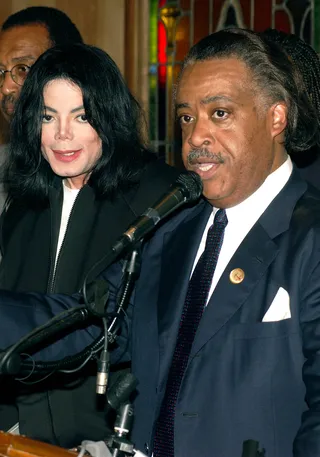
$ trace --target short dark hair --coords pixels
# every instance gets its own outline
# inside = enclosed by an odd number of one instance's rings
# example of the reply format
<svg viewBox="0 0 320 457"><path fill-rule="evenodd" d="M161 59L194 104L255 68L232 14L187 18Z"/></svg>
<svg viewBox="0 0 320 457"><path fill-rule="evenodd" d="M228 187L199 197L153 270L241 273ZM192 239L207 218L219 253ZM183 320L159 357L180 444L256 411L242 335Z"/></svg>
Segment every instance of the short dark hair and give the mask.
<svg viewBox="0 0 320 457"><path fill-rule="evenodd" d="M238 58L250 69L255 85L267 98L270 104L280 101L284 101L288 107L287 124L285 135L285 146L287 151L304 151L316 143L320 142L319 123L315 109L310 102L300 75L283 50L277 45L252 31L233 28L217 32L206 37L192 47L184 61L182 73L186 67L198 61L203 61L218 58Z"/></svg>
<svg viewBox="0 0 320 457"><path fill-rule="evenodd" d="M11 136L9 160L5 173L5 184L10 198L24 198L33 203L47 201L49 188L55 176L50 166L41 153L41 133L44 111L43 92L46 85L53 80L64 79L73 83L81 89L85 111L88 121L98 134L102 141L102 154L90 176L88 183L93 187L98 197L114 196L116 192L129 187L136 181L145 164L154 157L144 146L141 134L143 118L141 108L128 89L118 68L109 55L97 47L81 44L55 46L43 53L32 67L22 88L11 125Z"/></svg>
<svg viewBox="0 0 320 457"><path fill-rule="evenodd" d="M290 34L274 29L268 29L261 33L263 37L279 45L286 53L302 76L303 82L309 97L317 113L318 120L320 118L320 60L318 55L311 45L310 45L296 35L294 34ZM316 145L305 151L304 154L298 154L292 153L292 157L298 166L303 167L308 165L317 158L320 152L319 145Z"/></svg>
<svg viewBox="0 0 320 457"><path fill-rule="evenodd" d="M64 12L56 8L41 6L35 6L33 7L29 7L10 15L2 25L1 30L4 31L14 27L35 24L40 24L45 26L48 32L52 45L57 45L71 43L82 43L83 41L80 33L76 26Z"/></svg>

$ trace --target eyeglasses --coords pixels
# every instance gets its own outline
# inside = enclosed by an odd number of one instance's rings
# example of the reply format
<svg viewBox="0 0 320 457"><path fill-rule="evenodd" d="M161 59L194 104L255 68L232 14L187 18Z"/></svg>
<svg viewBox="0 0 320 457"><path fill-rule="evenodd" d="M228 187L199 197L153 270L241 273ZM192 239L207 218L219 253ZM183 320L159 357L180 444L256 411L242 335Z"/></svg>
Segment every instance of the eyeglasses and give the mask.
<svg viewBox="0 0 320 457"><path fill-rule="evenodd" d="M31 67L27 65L23 64L17 64L10 70L1 70L0 68L0 88L3 86L5 78L5 73L10 73L10 75L12 79L17 85L21 86L23 85L28 73L29 73Z"/></svg>

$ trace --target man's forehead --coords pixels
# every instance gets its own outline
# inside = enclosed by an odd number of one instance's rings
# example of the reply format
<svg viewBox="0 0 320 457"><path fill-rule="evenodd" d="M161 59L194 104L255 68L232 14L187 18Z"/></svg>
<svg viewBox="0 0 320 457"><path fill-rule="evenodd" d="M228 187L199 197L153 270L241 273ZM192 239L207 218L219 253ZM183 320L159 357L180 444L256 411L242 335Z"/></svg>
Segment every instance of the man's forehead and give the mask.
<svg viewBox="0 0 320 457"><path fill-rule="evenodd" d="M242 92L247 91L252 83L251 73L247 66L240 60L236 58L216 58L211 60L201 61L197 61L186 67L177 86L176 97L176 103L184 103L189 98L199 98L203 99L221 96L231 99L241 96Z"/></svg>
<svg viewBox="0 0 320 457"><path fill-rule="evenodd" d="M50 47L50 43L48 31L43 25L37 24L30 25L27 25L15 27L0 32L0 65L9 65L16 60L18 61L22 58L32 61L36 60L44 51Z"/></svg>
<svg viewBox="0 0 320 457"><path fill-rule="evenodd" d="M200 61L196 61L186 66L180 78L179 86L184 84L186 80L195 79L200 81L203 80L225 77L235 78L237 80L250 77L251 76L251 71L243 60L233 57L228 57L222 58L216 58Z"/></svg>

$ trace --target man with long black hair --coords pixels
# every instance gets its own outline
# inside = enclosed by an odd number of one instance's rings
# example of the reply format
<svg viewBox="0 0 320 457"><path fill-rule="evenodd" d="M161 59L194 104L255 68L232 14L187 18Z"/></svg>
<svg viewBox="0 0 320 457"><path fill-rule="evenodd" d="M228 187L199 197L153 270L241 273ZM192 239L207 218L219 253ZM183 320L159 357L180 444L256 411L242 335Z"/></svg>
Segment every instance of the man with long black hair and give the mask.
<svg viewBox="0 0 320 457"><path fill-rule="evenodd" d="M64 12L55 8L42 6L27 7L9 16L2 25L0 29L0 110L2 115L6 120L10 124L14 111L15 105L26 77L31 67L38 57L45 51L56 44L69 43L82 43L82 38L76 26ZM0 213L6 199L6 195L1 184L0 195ZM4 162L7 145L0 145L0 163Z"/></svg>
<svg viewBox="0 0 320 457"><path fill-rule="evenodd" d="M129 91L116 65L110 57L100 49L79 44L54 47L48 50L32 65L16 105L11 127L10 157L5 174L5 183L8 196L8 208L1 218L1 246L3 257L0 269L0 288L13 292L62 293L71 295L79 291L88 272L110 249L115 240L122 234L133 219L157 199L177 177L178 171L156 160L156 156L146 147L141 135L141 127L144 119L139 105ZM9 391L18 407L20 432L35 438L68 447L77 444L83 439L103 439L107 430L104 411L96 408L95 385L96 364L92 363L74 377L53 377L33 395L22 396L20 391L14 392L11 385ZM2 413L0 429L8 428L8 415ZM9 394L6 390L3 401L8 401Z"/></svg>

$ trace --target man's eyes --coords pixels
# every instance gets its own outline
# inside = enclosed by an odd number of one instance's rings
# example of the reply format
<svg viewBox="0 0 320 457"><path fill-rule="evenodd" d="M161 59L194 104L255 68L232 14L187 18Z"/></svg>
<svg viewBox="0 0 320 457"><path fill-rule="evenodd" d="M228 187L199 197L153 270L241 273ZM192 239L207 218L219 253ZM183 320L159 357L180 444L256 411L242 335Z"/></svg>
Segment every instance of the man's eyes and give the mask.
<svg viewBox="0 0 320 457"><path fill-rule="evenodd" d="M228 112L222 109L218 109L214 111L213 116L214 117L220 119L221 119L225 118L228 114Z"/></svg>
<svg viewBox="0 0 320 457"><path fill-rule="evenodd" d="M194 117L192 117L188 115L183 115L179 117L180 124L187 124L191 122L193 118Z"/></svg>
<svg viewBox="0 0 320 457"><path fill-rule="evenodd" d="M230 113L226 110L222 109L215 109L212 113L211 117L216 120L224 120L228 118L229 114ZM182 116L178 116L179 121L181 125L186 124L190 124L194 119L194 117L190 115L180 115Z"/></svg>

